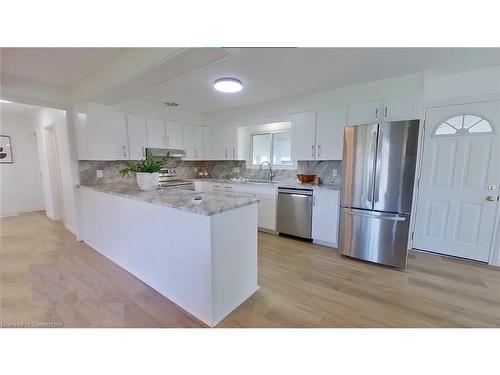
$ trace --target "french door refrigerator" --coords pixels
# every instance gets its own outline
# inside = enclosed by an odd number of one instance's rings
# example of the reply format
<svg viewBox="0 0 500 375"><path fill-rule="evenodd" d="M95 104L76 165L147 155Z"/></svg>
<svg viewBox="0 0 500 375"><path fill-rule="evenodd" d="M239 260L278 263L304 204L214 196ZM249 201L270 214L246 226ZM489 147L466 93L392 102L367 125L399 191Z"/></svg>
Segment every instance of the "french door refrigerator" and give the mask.
<svg viewBox="0 0 500 375"><path fill-rule="evenodd" d="M403 121L345 127L342 169L340 250L342 255L400 268L406 268L409 230L419 131L419 120Z"/></svg>

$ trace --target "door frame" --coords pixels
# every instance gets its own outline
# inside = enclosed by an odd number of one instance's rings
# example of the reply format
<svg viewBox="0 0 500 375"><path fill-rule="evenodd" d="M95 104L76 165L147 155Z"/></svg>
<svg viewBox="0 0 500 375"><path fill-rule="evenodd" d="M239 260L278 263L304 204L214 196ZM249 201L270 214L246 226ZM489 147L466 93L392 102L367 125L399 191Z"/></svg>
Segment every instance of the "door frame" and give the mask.
<svg viewBox="0 0 500 375"><path fill-rule="evenodd" d="M475 104L499 101L500 97L492 96L487 97L465 100L449 100L425 103L423 110L423 123L421 123L421 127L419 135L419 149L417 158L416 173L414 187L414 191L410 229L411 231L409 248L418 251L426 251L414 248L414 237L416 221L415 221L418 202L420 182L423 164L423 159L425 144L425 137L427 129L427 114L430 109L451 106ZM490 251L488 260L488 264L494 266L500 266L500 205L497 204L492 238L490 246ZM500 137L500 134L496 135Z"/></svg>

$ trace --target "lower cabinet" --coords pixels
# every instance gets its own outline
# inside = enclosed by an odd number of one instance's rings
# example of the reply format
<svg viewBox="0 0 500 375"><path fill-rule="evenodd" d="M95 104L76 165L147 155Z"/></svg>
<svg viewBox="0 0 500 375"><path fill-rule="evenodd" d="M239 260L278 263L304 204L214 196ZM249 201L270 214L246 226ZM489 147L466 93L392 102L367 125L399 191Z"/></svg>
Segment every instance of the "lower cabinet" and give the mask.
<svg viewBox="0 0 500 375"><path fill-rule="evenodd" d="M339 191L337 190L315 189L313 193L313 207L312 232L313 242L332 247L338 247L339 215L340 208L339 203Z"/></svg>
<svg viewBox="0 0 500 375"><path fill-rule="evenodd" d="M255 198L259 199L258 206L258 224L259 228L263 228L268 230L275 231L276 229L276 210L277 200L275 196L271 197L262 195L255 195Z"/></svg>

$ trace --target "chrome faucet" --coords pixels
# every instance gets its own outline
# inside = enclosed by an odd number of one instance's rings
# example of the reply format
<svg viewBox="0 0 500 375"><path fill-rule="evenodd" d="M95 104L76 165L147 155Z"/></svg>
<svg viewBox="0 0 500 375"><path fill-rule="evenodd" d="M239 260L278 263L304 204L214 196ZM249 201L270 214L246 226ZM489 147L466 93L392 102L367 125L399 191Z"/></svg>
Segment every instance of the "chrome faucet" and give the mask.
<svg viewBox="0 0 500 375"><path fill-rule="evenodd" d="M274 176L274 174L272 170L272 167L270 163L271 162L265 161L261 163L260 162L259 171L262 171L263 169L263 164L267 163L267 164L269 168L268 177L267 175L267 180L270 182Z"/></svg>

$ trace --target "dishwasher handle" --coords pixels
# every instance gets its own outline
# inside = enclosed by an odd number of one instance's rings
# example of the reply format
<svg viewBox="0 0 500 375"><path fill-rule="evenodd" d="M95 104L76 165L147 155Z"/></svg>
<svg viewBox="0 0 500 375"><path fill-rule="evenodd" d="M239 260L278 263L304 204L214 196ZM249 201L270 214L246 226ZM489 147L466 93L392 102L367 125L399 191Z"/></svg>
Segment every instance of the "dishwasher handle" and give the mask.
<svg viewBox="0 0 500 375"><path fill-rule="evenodd" d="M309 189L303 189L287 188L283 188L279 187L278 190L278 194L293 194L299 196L311 196L313 195L313 191Z"/></svg>

